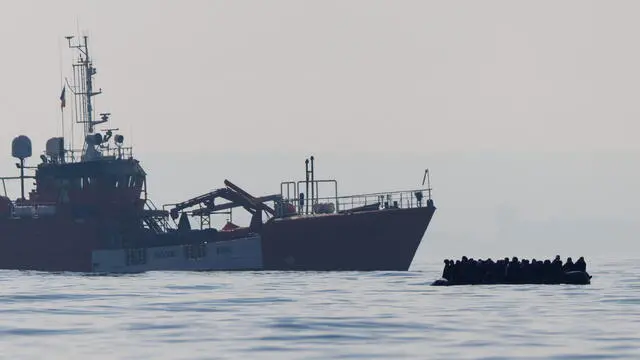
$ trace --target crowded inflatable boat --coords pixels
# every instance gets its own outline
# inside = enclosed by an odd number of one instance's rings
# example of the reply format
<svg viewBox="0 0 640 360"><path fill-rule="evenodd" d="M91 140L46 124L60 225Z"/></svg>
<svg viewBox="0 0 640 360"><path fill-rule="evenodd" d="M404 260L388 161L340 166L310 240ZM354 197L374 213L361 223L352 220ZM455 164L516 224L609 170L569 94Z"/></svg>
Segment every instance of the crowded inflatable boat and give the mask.
<svg viewBox="0 0 640 360"><path fill-rule="evenodd" d="M586 270L586 263L583 257L574 262L570 256L564 264L558 254L554 260L518 259L517 257L501 259L494 261L490 258L485 260L469 258L465 256L458 260L445 259L442 277L431 284L435 286L466 285L497 284L576 284L583 285L590 284L591 277Z"/></svg>

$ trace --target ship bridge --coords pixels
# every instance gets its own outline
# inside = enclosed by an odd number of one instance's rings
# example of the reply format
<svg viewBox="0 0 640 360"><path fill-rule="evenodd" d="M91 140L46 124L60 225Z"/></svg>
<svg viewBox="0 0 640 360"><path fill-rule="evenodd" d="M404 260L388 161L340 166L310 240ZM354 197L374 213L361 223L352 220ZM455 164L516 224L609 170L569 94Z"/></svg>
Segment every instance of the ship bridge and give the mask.
<svg viewBox="0 0 640 360"><path fill-rule="evenodd" d="M19 159L20 176L3 178L3 186L5 180L21 179L21 196L18 202L34 205L43 204L53 204L57 206L67 204L93 207L102 212L116 209L124 213L142 210L146 196L146 173L133 155L131 146L125 146L124 137L117 128L97 128L108 124L111 114L107 112L97 114L93 106L93 97L102 93L102 89L95 90L93 78L97 72L89 53L88 36L82 36L78 42L73 42L74 36L68 36L69 48L76 49L78 54L72 65L73 72L66 80L60 96L62 123L62 136L50 138L46 143L45 150L40 156L41 163L36 166L25 166L25 160L32 156L31 141L27 136L22 135L15 138L12 144L12 155ZM66 98L70 92L73 100L69 104L72 111L68 119L71 123L72 132L70 137L65 137L65 119L67 104ZM35 188L25 198L24 183L25 179L35 179ZM74 144L73 129L78 125L82 128L80 144ZM35 175L24 175L27 170L35 170ZM79 150L73 145L79 145Z"/></svg>

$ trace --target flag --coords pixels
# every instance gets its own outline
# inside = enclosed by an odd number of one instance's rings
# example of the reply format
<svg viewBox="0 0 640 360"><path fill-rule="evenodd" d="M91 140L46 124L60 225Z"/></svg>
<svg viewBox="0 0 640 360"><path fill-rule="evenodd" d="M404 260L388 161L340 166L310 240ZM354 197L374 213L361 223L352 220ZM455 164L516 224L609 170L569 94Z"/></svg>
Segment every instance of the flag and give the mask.
<svg viewBox="0 0 640 360"><path fill-rule="evenodd" d="M64 85L60 96L61 105L61 109L65 107L66 105L65 96L65 92L66 88Z"/></svg>

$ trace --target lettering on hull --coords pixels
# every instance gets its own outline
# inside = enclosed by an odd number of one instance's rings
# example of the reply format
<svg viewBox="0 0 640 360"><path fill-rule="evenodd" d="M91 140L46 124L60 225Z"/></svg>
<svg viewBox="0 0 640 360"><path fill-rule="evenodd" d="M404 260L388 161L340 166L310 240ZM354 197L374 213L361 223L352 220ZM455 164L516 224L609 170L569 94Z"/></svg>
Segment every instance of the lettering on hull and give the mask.
<svg viewBox="0 0 640 360"><path fill-rule="evenodd" d="M132 249L102 250L93 251L92 256L93 272L104 273L132 273L150 271L190 271L259 270L263 269L261 239L259 235L226 241L207 243Z"/></svg>

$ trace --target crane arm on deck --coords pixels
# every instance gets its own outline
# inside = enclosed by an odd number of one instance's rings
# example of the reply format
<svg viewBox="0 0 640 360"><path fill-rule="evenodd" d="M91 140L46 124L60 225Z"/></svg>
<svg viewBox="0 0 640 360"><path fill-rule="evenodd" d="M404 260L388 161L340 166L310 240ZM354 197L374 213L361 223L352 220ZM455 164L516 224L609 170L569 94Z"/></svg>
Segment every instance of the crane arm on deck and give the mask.
<svg viewBox="0 0 640 360"><path fill-rule="evenodd" d="M255 213L255 211L265 211L275 216L275 211L263 202L270 201L274 201L280 198L280 195L273 195L256 198L252 196L237 186L225 179L226 188L217 189L208 193L192 198L177 204L170 210L170 214L173 219L177 219L180 211L198 205L205 205L204 209L197 209L192 212L193 215L205 215L217 211L241 206L251 213ZM224 198L230 202L215 206L215 198Z"/></svg>

